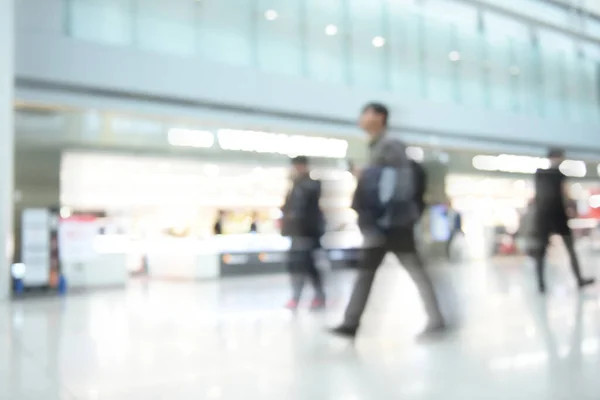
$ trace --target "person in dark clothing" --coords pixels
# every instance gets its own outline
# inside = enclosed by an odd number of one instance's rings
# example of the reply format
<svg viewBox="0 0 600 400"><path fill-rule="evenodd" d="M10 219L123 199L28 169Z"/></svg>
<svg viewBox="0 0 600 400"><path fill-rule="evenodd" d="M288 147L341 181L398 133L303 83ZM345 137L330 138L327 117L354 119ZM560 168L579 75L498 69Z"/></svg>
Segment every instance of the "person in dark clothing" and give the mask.
<svg viewBox="0 0 600 400"><path fill-rule="evenodd" d="M224 210L219 210L218 213L217 219L213 227L213 234L215 235L219 235L223 234L223 229L224 219L226 214Z"/></svg>
<svg viewBox="0 0 600 400"><path fill-rule="evenodd" d="M252 217L252 221L250 225L250 228L249 233L257 233L258 231L258 214L257 212L253 212Z"/></svg>
<svg viewBox="0 0 600 400"><path fill-rule="evenodd" d="M545 294L546 288L544 276L545 258L550 236L556 234L561 236L568 252L573 273L580 288L593 284L595 279L582 277L579 262L575 250L573 236L568 224L568 216L566 206L567 193L565 184L566 176L560 171L559 167L564 160L564 151L560 149L551 149L548 154L550 162L550 169L538 169L535 174L535 202L536 206L534 224L534 231L536 246L534 253L539 291Z"/></svg>
<svg viewBox="0 0 600 400"><path fill-rule="evenodd" d="M446 255L448 260L452 260L452 245L457 236L462 236L464 235L462 227L462 217L461 213L453 208L451 203L447 203L447 214L449 229L449 235L448 239L446 243Z"/></svg>
<svg viewBox="0 0 600 400"><path fill-rule="evenodd" d="M382 232L377 227L361 226L364 239L362 255L358 268L358 276L342 324L330 331L334 334L345 337L354 338L359 328L360 321L368 300L376 272L388 252L392 252L400 260L415 283L422 299L429 317L429 321L424 333L439 331L445 327L444 322L433 286L422 259L417 250L414 229L424 208L423 196L425 187L424 182L419 183L419 176L424 175L424 171L414 169L415 177L415 196L416 212L410 223L397 220L401 215L390 215L389 228ZM403 168L408 165L415 167L407 157L405 144L386 133L388 113L386 106L373 102L364 107L360 121L360 126L370 137L370 152L369 167L384 167ZM359 177L359 187L362 179Z"/></svg>
<svg viewBox="0 0 600 400"><path fill-rule="evenodd" d="M291 237L291 244L288 256L288 268L290 273L292 289L292 297L287 304L287 308L296 309L300 300L307 276L311 280L315 293L311 306L312 309L324 308L326 298L323 285L322 275L316 265L315 252L320 246L320 239L324 232L324 218L319 203L321 195L321 182L310 178L309 161L306 156L298 156L292 160L293 174L293 184L282 208L283 216L282 235Z"/></svg>

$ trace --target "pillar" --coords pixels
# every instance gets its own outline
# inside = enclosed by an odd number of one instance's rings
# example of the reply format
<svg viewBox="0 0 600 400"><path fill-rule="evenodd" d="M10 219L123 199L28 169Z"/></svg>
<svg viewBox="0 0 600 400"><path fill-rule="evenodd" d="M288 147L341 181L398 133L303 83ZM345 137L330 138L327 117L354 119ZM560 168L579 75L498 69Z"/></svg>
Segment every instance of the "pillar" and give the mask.
<svg viewBox="0 0 600 400"><path fill-rule="evenodd" d="M13 101L14 83L14 0L0 0L0 301L8 300L10 292L10 267L12 255L12 221L14 149Z"/></svg>

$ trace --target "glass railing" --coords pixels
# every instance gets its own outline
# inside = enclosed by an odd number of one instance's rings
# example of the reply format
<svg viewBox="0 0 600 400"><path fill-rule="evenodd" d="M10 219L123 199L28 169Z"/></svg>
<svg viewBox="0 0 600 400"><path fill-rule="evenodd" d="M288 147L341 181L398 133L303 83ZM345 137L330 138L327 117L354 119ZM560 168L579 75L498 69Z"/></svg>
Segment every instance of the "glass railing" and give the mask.
<svg viewBox="0 0 600 400"><path fill-rule="evenodd" d="M483 32L462 29L458 25L431 18L408 8L391 7L385 0L302 0L184 0L65 0L66 33L74 38L133 47L144 50L254 68L275 74L306 78L327 83L389 91L404 99L423 99L443 103L451 103L537 117L578 122L600 122L600 110L598 99L599 86L596 61L577 54L543 49L527 40L491 38Z"/></svg>

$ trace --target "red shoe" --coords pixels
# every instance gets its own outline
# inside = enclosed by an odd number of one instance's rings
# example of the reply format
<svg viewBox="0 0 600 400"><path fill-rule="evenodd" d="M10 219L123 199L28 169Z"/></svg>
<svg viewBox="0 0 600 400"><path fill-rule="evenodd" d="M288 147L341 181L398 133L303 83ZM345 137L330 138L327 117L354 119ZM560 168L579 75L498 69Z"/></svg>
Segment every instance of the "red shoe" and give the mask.
<svg viewBox="0 0 600 400"><path fill-rule="evenodd" d="M316 298L312 300L310 308L312 309L310 310L319 310L325 308L326 304L324 300Z"/></svg>
<svg viewBox="0 0 600 400"><path fill-rule="evenodd" d="M291 299L286 303L285 308L292 310L293 310L297 309L298 305L298 301L293 299Z"/></svg>

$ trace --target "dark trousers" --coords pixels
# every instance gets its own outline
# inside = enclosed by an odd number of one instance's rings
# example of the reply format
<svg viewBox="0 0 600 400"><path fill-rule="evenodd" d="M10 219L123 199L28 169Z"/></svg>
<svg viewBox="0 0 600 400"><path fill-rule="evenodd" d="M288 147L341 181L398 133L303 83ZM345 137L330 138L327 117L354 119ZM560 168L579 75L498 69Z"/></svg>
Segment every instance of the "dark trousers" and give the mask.
<svg viewBox="0 0 600 400"><path fill-rule="evenodd" d="M311 282L315 293L315 298L321 300L325 300L322 275L316 265L315 258L315 252L318 248L318 240L310 238L294 237L291 241L291 247L288 256L288 269L290 273L292 289L292 299L296 301L300 300L307 277Z"/></svg>
<svg viewBox="0 0 600 400"><path fill-rule="evenodd" d="M443 319L433 285L422 260L417 251L415 242L413 229L401 229L373 241L369 246L363 250L359 266L358 273L350 301L345 312L344 325L351 327L358 327L369 297L376 272L388 252L392 252L404 266L416 285L423 302L431 323L442 323Z"/></svg>
<svg viewBox="0 0 600 400"><path fill-rule="evenodd" d="M539 288L542 290L545 289L545 281L544 277L545 267L545 258L550 237L553 232L547 231L538 234L539 247L536 250L534 256L536 263L536 270ZM573 235L569 230L568 232L562 232L561 236L567 250L570 260L572 271L578 283L582 281L582 277L579 262L575 251Z"/></svg>

